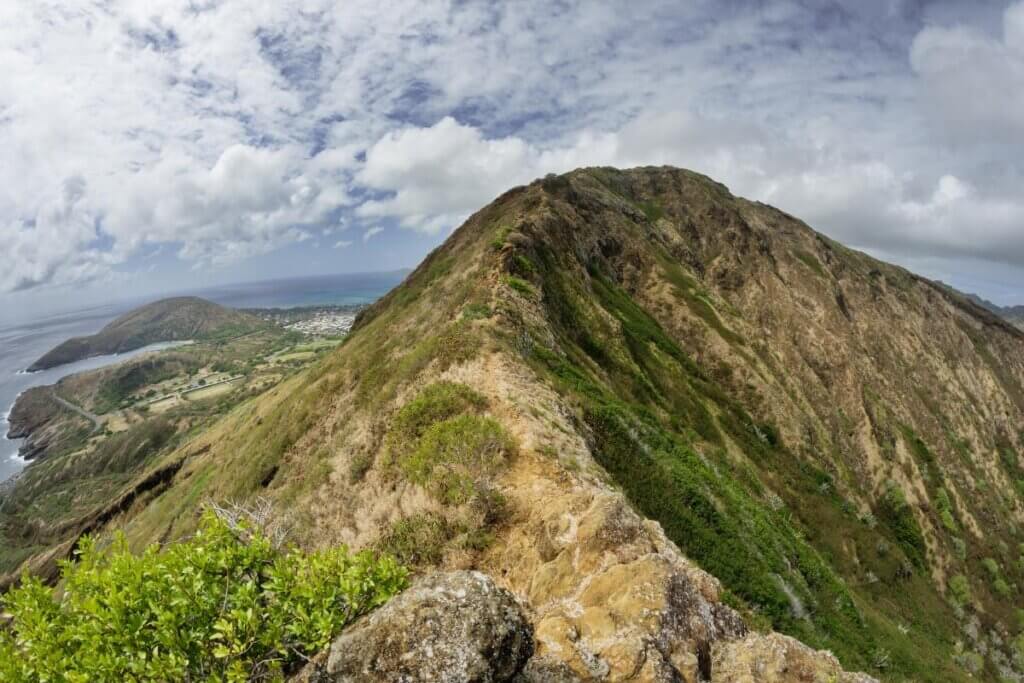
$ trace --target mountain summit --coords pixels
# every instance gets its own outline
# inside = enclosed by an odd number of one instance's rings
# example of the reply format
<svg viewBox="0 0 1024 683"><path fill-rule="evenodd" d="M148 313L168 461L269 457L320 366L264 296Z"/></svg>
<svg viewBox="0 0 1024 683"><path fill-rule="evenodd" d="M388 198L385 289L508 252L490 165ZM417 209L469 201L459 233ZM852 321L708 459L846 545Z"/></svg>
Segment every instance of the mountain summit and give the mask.
<svg viewBox="0 0 1024 683"><path fill-rule="evenodd" d="M390 552L414 568L478 569L520 598L531 623L535 649L519 680L869 681L855 669L888 680L1020 680L1024 655L1019 606L1024 582L1024 464L1024 334L993 314L942 286L839 245L779 209L733 196L724 186L694 172L665 168L583 169L511 190L471 217L397 288L361 314L344 344L315 366L236 408L211 428L167 452L132 479L122 500L94 513L92 528L123 528L134 545L180 538L194 530L199 502L261 496L292 512L303 545L370 547Z"/></svg>

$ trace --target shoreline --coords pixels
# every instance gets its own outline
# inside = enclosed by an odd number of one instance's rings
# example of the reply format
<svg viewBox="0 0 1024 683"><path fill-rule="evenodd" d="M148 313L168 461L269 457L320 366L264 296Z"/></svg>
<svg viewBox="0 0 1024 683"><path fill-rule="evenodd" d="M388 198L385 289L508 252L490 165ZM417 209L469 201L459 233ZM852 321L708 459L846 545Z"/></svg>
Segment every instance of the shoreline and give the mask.
<svg viewBox="0 0 1024 683"><path fill-rule="evenodd" d="M15 375L24 375L29 376L56 370L62 367L98 358L109 358L114 359L128 355L140 355L144 353L157 352L194 344L195 340L187 340L160 341L135 348L110 354L98 353L90 355L71 361L48 367L34 370L28 368L17 371ZM101 367L106 367L107 364L94 368L73 372L61 376L57 382L69 376ZM115 364L114 360L110 364Z"/></svg>
<svg viewBox="0 0 1024 683"><path fill-rule="evenodd" d="M3 414L2 421L2 426L0 426L0 434L3 442L14 443L22 439L13 439L8 437L10 429L10 416L18 399L25 392L21 392L7 411ZM8 461L17 463L23 467L30 462L20 456L20 446L14 453L7 457Z"/></svg>

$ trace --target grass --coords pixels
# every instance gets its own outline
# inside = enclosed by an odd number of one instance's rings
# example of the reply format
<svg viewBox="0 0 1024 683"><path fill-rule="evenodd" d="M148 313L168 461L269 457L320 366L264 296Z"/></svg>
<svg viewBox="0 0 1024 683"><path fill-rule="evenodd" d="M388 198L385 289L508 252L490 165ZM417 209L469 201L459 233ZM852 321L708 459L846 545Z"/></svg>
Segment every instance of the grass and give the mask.
<svg viewBox="0 0 1024 683"><path fill-rule="evenodd" d="M533 286L525 280L514 276L508 276L504 279L507 285L514 290L524 295L524 296L533 297L536 292Z"/></svg>
<svg viewBox="0 0 1024 683"><path fill-rule="evenodd" d="M823 266L816 256L807 251L798 249L793 252L794 256L802 263L810 269L817 275L823 278L827 278L828 276Z"/></svg>
<svg viewBox="0 0 1024 683"><path fill-rule="evenodd" d="M925 542L920 528L907 502L903 491L894 483L890 483L877 505L876 512L878 519L888 526L894 535L898 544L912 563L922 569L927 567Z"/></svg>
<svg viewBox="0 0 1024 683"><path fill-rule="evenodd" d="M377 542L376 547L379 551L395 557L401 564L411 566L438 565L442 561L446 545L459 534L459 529L443 515L436 513L424 513L405 518L395 523Z"/></svg>
<svg viewBox="0 0 1024 683"><path fill-rule="evenodd" d="M464 384L449 382L436 382L426 387L413 399L400 409L392 421L385 441L390 451L410 451L415 449L420 439L428 429L437 423L467 412L475 413L483 410L487 404L486 399L480 394Z"/></svg>

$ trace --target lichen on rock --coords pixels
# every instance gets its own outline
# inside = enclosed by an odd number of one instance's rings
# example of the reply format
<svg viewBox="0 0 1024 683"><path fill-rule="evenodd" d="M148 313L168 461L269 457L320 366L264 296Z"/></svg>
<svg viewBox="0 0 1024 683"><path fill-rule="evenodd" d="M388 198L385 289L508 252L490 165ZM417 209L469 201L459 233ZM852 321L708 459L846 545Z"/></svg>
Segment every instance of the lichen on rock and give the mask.
<svg viewBox="0 0 1024 683"><path fill-rule="evenodd" d="M457 571L427 575L379 610L353 625L333 642L326 665L314 680L337 682L404 682L435 681L439 683L499 683L513 680L533 653L533 631L516 598L481 572Z"/></svg>

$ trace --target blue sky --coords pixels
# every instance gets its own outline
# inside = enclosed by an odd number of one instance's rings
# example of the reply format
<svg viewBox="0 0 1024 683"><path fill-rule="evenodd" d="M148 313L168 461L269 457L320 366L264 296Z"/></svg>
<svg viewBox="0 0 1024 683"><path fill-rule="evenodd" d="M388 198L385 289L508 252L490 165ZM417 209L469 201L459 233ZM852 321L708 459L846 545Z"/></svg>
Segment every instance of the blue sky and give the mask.
<svg viewBox="0 0 1024 683"><path fill-rule="evenodd" d="M66 306L128 292L139 295L243 280L412 267L472 212L511 186L583 165L675 164L708 173L741 195L775 204L843 242L1007 304L1024 298L1024 2L820 1L591 2L520 0L515 3L291 0L260 4L237 0L8 0L0 4L0 303L9 308Z"/></svg>

